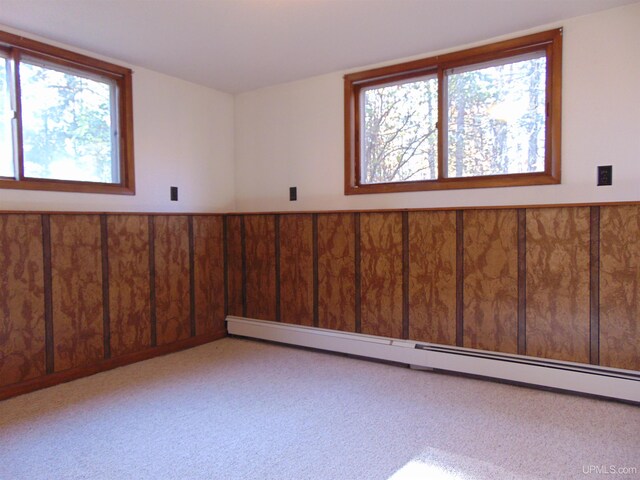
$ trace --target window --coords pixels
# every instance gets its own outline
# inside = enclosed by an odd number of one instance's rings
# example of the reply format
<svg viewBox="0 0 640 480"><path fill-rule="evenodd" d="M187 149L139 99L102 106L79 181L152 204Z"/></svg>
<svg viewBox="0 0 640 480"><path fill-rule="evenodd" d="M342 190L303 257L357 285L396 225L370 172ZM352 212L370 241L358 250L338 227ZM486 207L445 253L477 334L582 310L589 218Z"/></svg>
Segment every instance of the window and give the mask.
<svg viewBox="0 0 640 480"><path fill-rule="evenodd" d="M0 188L127 194L134 194L133 135L131 84L132 70L4 32L0 33Z"/></svg>
<svg viewBox="0 0 640 480"><path fill-rule="evenodd" d="M562 30L558 29L441 56L345 75L345 194L372 193L549 184L560 183L561 46Z"/></svg>

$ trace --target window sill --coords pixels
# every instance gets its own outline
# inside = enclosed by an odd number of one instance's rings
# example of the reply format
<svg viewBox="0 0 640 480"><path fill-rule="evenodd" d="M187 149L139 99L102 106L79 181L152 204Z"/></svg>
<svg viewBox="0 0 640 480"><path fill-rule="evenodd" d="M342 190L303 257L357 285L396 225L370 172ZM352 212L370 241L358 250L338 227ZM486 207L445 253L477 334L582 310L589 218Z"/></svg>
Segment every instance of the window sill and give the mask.
<svg viewBox="0 0 640 480"><path fill-rule="evenodd" d="M121 184L114 184L60 180L39 179L19 180L6 179L0 179L0 189L30 190L41 191L73 192L78 193L113 194L124 195L135 195L135 187Z"/></svg>
<svg viewBox="0 0 640 480"><path fill-rule="evenodd" d="M560 174L552 175L543 172L532 174L522 174L500 175L481 177L447 178L443 179L423 181L382 183L376 184L355 185L349 183L345 185L345 195L385 193L412 192L479 188L493 188L519 186L527 186L560 184Z"/></svg>

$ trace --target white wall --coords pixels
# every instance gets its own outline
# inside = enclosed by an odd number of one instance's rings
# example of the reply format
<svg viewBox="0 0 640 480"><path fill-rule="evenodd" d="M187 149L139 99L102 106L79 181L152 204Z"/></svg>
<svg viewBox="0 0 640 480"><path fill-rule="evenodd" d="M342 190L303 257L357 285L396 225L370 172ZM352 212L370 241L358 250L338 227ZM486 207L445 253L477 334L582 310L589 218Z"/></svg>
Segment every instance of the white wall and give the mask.
<svg viewBox="0 0 640 480"><path fill-rule="evenodd" d="M32 191L0 189L0 210L93 211L170 212L212 212L233 210L235 206L234 187L234 101L231 95L138 67L133 66L133 99L136 196ZM169 195L170 186L179 186L179 202L171 202ZM0 29L33 37L10 28L0 27ZM106 59L115 63L127 65L116 60ZM73 48L57 44L68 49Z"/></svg>
<svg viewBox="0 0 640 480"><path fill-rule="evenodd" d="M0 210L163 211L187 212L246 211L477 206L640 200L640 15L640 3L541 27L537 31L564 25L562 185L549 186L344 196L343 111L343 71L251 92L233 96L134 66L134 138L137 194L133 196L26 191L0 189ZM613 165L614 186L595 187L596 165ZM169 202L169 188L172 184L180 188L180 202ZM298 202L288 202L288 186L298 186ZM26 33L0 26L4 30L30 36Z"/></svg>
<svg viewBox="0 0 640 480"><path fill-rule="evenodd" d="M242 94L236 97L235 143L236 147L236 198L238 211L393 208L512 205L640 200L640 3L541 27L537 31L564 26L563 72L562 181L561 185L344 196L343 109L343 71ZM613 187L596 187L596 165L613 165ZM298 202L288 202L289 186L298 186ZM437 52L425 52L425 57Z"/></svg>

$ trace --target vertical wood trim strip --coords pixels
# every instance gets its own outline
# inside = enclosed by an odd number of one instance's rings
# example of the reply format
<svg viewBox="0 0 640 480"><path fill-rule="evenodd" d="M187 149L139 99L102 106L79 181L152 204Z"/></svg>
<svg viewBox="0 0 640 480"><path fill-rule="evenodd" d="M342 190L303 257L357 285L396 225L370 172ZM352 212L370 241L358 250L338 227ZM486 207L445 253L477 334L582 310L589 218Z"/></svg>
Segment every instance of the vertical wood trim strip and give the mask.
<svg viewBox="0 0 640 480"><path fill-rule="evenodd" d="M109 359L111 356L111 350L110 346L111 340L110 335L111 331L110 326L110 300L109 277L108 246L108 229L107 214L100 214L101 240L102 266L103 320L103 345L104 359Z"/></svg>
<svg viewBox="0 0 640 480"><path fill-rule="evenodd" d="M461 347L464 346L464 290L464 212L458 209L456 212L456 345Z"/></svg>
<svg viewBox="0 0 640 480"><path fill-rule="evenodd" d="M243 216L240 217L241 225L241 257L242 281L242 307L243 317L247 317L247 276L246 253L246 240L245 217Z"/></svg>
<svg viewBox="0 0 640 480"><path fill-rule="evenodd" d="M517 213L518 217L518 314L517 323L518 327L517 334L517 342L518 354L522 355L526 355L526 268L526 209L518 209Z"/></svg>
<svg viewBox="0 0 640 480"><path fill-rule="evenodd" d="M318 214L312 214L312 246L313 268L313 327L319 327L319 264L318 241Z"/></svg>
<svg viewBox="0 0 640 480"><path fill-rule="evenodd" d="M156 278L155 263L155 217L151 215L148 217L149 252L149 264L150 298L150 305L151 313L150 311L151 325L150 331L151 337L151 346L153 347L157 346L157 316L156 293L155 276Z"/></svg>
<svg viewBox="0 0 640 480"><path fill-rule="evenodd" d="M228 216L224 215L222 218L223 232L223 259L224 293L224 313L225 319L228 314L229 308L229 293L228 270L228 226L227 222Z"/></svg>
<svg viewBox="0 0 640 480"><path fill-rule="evenodd" d="M361 333L361 242L360 219L360 213L354 213L354 227L355 233L354 237L355 241L355 248L354 252L355 264L355 329L356 333Z"/></svg>
<svg viewBox="0 0 640 480"><path fill-rule="evenodd" d="M409 215L406 211L402 213L402 268L403 272L402 287L403 296L402 313L402 339L409 339Z"/></svg>
<svg viewBox="0 0 640 480"><path fill-rule="evenodd" d="M592 206L590 209L590 363L596 365L600 364L599 351L600 323L600 304L599 300L600 278L600 206Z"/></svg>
<svg viewBox="0 0 640 480"><path fill-rule="evenodd" d="M54 343L53 320L52 291L52 275L50 217L47 213L41 216L42 226L43 256L44 315L45 317L45 358L46 373L50 374L54 373Z"/></svg>
<svg viewBox="0 0 640 480"><path fill-rule="evenodd" d="M281 287L280 283L281 273L280 269L281 265L280 226L280 215L274 215L274 227L275 249L275 286L276 308L275 312L276 317L276 321L281 322Z"/></svg>
<svg viewBox="0 0 640 480"><path fill-rule="evenodd" d="M190 336L192 337L196 336L196 313L195 284L195 249L194 226L194 220L192 215L188 215L188 233L189 255L189 285L190 295Z"/></svg>

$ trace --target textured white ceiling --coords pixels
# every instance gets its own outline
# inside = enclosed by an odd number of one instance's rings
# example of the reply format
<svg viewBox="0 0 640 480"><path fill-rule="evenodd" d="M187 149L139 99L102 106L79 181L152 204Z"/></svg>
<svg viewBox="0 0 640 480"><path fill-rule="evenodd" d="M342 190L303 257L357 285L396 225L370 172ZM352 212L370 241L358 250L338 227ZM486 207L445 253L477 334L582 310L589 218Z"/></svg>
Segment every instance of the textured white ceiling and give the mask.
<svg viewBox="0 0 640 480"><path fill-rule="evenodd" d="M0 24L227 92L236 93L340 70L344 70L475 42L572 17L639 1L635 0L0 0Z"/></svg>

